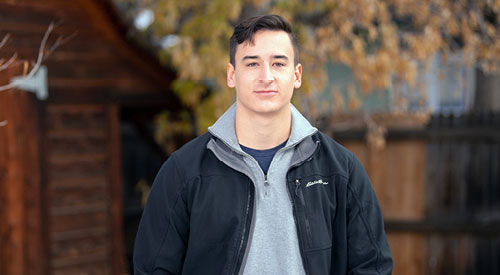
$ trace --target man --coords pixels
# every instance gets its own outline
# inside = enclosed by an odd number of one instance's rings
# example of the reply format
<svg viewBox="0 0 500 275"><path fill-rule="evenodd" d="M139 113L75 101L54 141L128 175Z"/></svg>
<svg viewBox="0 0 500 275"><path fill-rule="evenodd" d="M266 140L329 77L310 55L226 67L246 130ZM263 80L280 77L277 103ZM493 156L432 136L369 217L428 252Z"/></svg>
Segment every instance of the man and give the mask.
<svg viewBox="0 0 500 275"><path fill-rule="evenodd" d="M392 260L385 234L380 208L368 178L360 163L353 154L313 127L290 103L294 89L301 86L302 67L298 62L298 46L289 24L277 15L266 15L247 19L236 26L230 41L230 62L227 66L227 85L236 89L236 101L205 134L193 140L174 153L162 167L152 187L135 242L134 260L135 274L249 274L253 275L272 274L282 275L303 274L314 275L337 274L391 274Z"/></svg>

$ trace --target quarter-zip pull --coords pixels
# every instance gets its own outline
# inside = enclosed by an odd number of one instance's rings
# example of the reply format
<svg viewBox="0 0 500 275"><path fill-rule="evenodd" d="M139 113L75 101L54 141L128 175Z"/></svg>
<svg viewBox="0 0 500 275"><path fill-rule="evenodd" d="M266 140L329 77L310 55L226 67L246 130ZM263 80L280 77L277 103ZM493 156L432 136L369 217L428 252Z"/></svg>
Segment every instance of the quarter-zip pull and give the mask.
<svg viewBox="0 0 500 275"><path fill-rule="evenodd" d="M270 184L269 183L267 177L267 173L264 178L264 196L267 197L268 197L268 192Z"/></svg>

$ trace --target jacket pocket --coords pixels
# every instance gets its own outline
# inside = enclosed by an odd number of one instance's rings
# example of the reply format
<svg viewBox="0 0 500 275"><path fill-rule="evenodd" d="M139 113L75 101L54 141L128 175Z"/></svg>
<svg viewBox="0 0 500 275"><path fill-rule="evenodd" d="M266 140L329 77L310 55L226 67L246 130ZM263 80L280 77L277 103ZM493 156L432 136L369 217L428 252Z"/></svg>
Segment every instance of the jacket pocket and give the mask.
<svg viewBox="0 0 500 275"><path fill-rule="evenodd" d="M305 252L307 260L310 270L310 275L321 275L330 274L331 270L332 260L331 261L332 253L332 245L330 244L323 247L319 247L315 249L308 250Z"/></svg>
<svg viewBox="0 0 500 275"><path fill-rule="evenodd" d="M334 190L335 181L334 177L327 177L315 175L305 177L295 180L295 194L298 199L298 211L300 223L306 242L305 249L308 251L313 251L331 247L332 239L332 222L335 216L336 207L335 200L335 188Z"/></svg>

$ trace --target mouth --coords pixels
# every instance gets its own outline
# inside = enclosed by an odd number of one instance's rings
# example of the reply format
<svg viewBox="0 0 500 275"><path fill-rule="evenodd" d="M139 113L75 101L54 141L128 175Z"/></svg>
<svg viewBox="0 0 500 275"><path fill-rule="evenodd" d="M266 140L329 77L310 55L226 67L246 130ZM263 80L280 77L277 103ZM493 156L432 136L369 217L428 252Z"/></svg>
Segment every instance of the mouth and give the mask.
<svg viewBox="0 0 500 275"><path fill-rule="evenodd" d="M275 90L258 90L260 91L255 91L255 93L260 94L264 94L262 95L269 94L274 94L278 92Z"/></svg>

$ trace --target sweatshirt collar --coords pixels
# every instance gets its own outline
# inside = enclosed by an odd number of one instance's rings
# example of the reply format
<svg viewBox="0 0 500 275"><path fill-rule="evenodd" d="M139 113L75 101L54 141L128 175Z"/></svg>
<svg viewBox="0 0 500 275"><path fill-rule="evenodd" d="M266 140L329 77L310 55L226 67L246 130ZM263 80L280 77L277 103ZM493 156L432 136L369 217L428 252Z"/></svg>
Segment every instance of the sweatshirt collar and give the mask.
<svg viewBox="0 0 500 275"><path fill-rule="evenodd" d="M231 148L239 152L243 152L240 147L236 136L235 127L236 103L233 103L233 105L211 126L207 129L210 133L222 141ZM285 147L294 146L299 143L305 138L314 134L317 130L317 128L313 127L305 117L291 104L292 123L291 134Z"/></svg>

